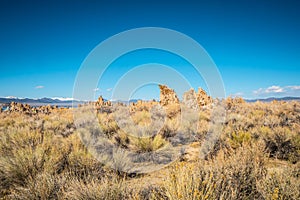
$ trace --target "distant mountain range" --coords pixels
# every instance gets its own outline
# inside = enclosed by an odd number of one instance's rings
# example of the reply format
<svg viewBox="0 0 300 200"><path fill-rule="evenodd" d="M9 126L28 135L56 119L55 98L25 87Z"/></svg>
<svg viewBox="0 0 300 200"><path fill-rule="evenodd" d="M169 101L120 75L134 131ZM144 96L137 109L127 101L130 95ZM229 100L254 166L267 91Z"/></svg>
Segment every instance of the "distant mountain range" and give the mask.
<svg viewBox="0 0 300 200"><path fill-rule="evenodd" d="M88 102L87 101L73 100L73 98L63 98L59 97L49 98L42 98L36 99L28 98L8 97L0 97L0 104L8 104L12 102L15 102L24 104L28 104L32 106L39 106L51 104L49 105L55 105L65 107L71 107L73 103L75 107L76 105L81 104ZM121 102L126 104L129 101L114 100L111 102ZM129 102L136 102L140 99L131 99ZM106 99L103 100L107 101Z"/></svg>
<svg viewBox="0 0 300 200"><path fill-rule="evenodd" d="M7 97L0 97L0 104L7 104L12 102L16 102L26 104L24 103L34 106L48 105L48 104L52 105L63 106L72 106L72 102L76 107L79 104L85 103L87 101L74 100L71 98L45 98L35 99L27 98ZM278 98L274 97L269 97L271 98L259 99L245 99L245 101L250 102L262 101L263 102L270 102L274 100L281 101L290 101L294 100L296 101L300 101L300 97L282 97ZM139 100L137 99L133 99L128 102L136 102ZM118 100L112 102L121 102L126 103L126 101L116 101Z"/></svg>
<svg viewBox="0 0 300 200"><path fill-rule="evenodd" d="M274 100L281 101L300 101L300 97L268 97L270 98L252 99L245 99L245 101L250 102L254 102L258 101L265 102L270 102Z"/></svg>
<svg viewBox="0 0 300 200"><path fill-rule="evenodd" d="M13 102L21 103L24 104L28 104L34 106L48 105L48 104L52 105L63 106L72 106L72 102L76 107L79 104L84 103L84 101L74 100L71 98L44 98L36 99L26 98L8 97L0 97L0 104L7 104Z"/></svg>

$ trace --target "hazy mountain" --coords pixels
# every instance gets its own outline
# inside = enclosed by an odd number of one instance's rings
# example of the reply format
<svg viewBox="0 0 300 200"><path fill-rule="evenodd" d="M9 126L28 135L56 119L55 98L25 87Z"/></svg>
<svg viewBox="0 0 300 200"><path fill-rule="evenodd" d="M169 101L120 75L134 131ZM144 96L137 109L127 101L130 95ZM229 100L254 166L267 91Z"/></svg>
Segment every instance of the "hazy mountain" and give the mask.
<svg viewBox="0 0 300 200"><path fill-rule="evenodd" d="M270 97L268 98L252 99L247 99L244 101L250 102L254 102L258 101L265 102L270 102L274 100L281 101L300 101L300 97Z"/></svg>
<svg viewBox="0 0 300 200"><path fill-rule="evenodd" d="M51 98L44 98L36 99L26 98L8 97L0 97L0 104L7 104L13 102L28 104L34 106L46 105L51 104L49 105L66 106L72 106L72 104L73 102L75 106L79 104L84 103L84 101L74 100L74 102L72 98L57 98L59 97Z"/></svg>
<svg viewBox="0 0 300 200"><path fill-rule="evenodd" d="M46 98L46 97L38 99L25 98L9 97L0 97L0 104L7 104L12 102L16 102L26 104L24 103L34 106L46 105L51 104L49 105L68 106L72 106L73 102L75 106L79 104L85 103L87 101L74 100L74 102L72 98L62 98L58 97L50 98ZM290 101L294 100L296 101L300 101L300 97L282 97L278 98L274 97L269 97L271 98L259 99L245 99L245 101L250 102L262 101L263 102L270 102L274 100L281 101ZM123 101L115 100L111 102L116 102L129 103L127 102L129 101ZM137 102L140 99L131 99L129 102Z"/></svg>

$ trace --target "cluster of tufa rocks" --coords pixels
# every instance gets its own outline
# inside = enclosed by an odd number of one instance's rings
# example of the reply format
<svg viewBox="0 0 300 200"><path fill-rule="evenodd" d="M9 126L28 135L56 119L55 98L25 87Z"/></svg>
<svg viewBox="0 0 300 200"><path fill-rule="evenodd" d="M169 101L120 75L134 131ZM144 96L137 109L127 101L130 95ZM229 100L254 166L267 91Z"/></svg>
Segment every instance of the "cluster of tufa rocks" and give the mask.
<svg viewBox="0 0 300 200"><path fill-rule="evenodd" d="M112 106L112 105L111 101L107 100L107 101L104 100L102 96L101 95L95 103L96 108L99 108L105 106Z"/></svg>
<svg viewBox="0 0 300 200"><path fill-rule="evenodd" d="M111 112L111 109L112 105L111 101L107 100L104 100L102 96L99 96L98 100L94 103L94 105L97 111L104 112Z"/></svg>
<svg viewBox="0 0 300 200"><path fill-rule="evenodd" d="M130 103L130 111L132 112L145 110L148 111L155 105L159 105L158 104L164 108L168 117L173 117L180 113L181 106L180 105L180 101L175 91L167 86L165 85L158 85L160 90L160 101L158 102L154 100L148 101L144 101L140 100L135 103ZM202 88L199 88L197 93L192 89L184 93L182 103L186 106L190 108L195 109L201 108L211 104L213 99L209 96L207 94Z"/></svg>
<svg viewBox="0 0 300 200"><path fill-rule="evenodd" d="M196 93L194 89L190 89L190 90L184 93L183 98L183 103L187 105L188 107L193 108L200 108L208 105L212 103L212 98L209 96L207 94L202 88L198 88L198 92ZM171 105L178 104L180 103L178 98L174 90L169 88L165 85L159 85L160 91L160 103L162 106L166 106Z"/></svg>
<svg viewBox="0 0 300 200"><path fill-rule="evenodd" d="M56 106L44 105L46 106L33 107L27 104L24 104L15 102L11 102L9 105L9 112L17 112L27 114L36 114L38 113L49 114L54 110L58 109L58 107Z"/></svg>
<svg viewBox="0 0 300 200"><path fill-rule="evenodd" d="M204 107L211 104L212 102L212 98L208 95L207 94L202 88L198 88L198 92L196 93L194 89L190 89L190 90L184 93L183 98L183 103L188 107L193 109L197 109L203 107Z"/></svg>
<svg viewBox="0 0 300 200"><path fill-rule="evenodd" d="M160 90L160 101L153 100L149 101L145 101L139 100L137 102L133 102L129 104L130 112L143 111L141 110L149 111L153 106L158 105L162 106L166 111L167 116L172 117L177 115L180 111L180 101L177 95L174 90L165 85L158 85ZM182 102L189 108L196 109L204 107L212 103L212 99L202 88L198 88L197 94L194 89L190 89L190 90L184 93ZM50 114L54 110L59 108L57 106L53 106L47 105L45 106L33 107L27 104L23 104L15 102L11 102L8 106L8 112L18 112L28 114L38 114L36 113ZM96 102L89 102L93 104L98 112L112 112L112 102L104 99L101 95ZM226 103L228 104L235 103L230 101ZM1 107L0 112L3 112Z"/></svg>
<svg viewBox="0 0 300 200"><path fill-rule="evenodd" d="M160 103L158 102L157 101L153 99L154 100L149 101L145 101L139 100L136 102L131 102L130 105L130 112L134 112L141 111L146 110L144 111L149 111L154 105L158 105Z"/></svg>

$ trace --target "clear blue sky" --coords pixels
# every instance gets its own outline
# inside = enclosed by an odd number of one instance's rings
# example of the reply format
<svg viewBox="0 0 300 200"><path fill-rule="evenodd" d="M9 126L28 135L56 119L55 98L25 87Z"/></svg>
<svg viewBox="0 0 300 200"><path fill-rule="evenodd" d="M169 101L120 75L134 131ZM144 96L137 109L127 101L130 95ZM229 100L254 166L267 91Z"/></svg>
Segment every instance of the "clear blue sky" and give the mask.
<svg viewBox="0 0 300 200"><path fill-rule="evenodd" d="M102 41L115 34L129 29L141 27L164 27L179 31L193 38L205 48L218 67L223 79L227 95L239 94L246 98L253 98L273 96L300 96L300 1L251 0L223 1L145 1L96 1L56 0L30 1L0 0L0 96L35 97L72 97L73 87L76 74L81 64L90 51ZM148 51L145 61L152 57L156 61L176 63L184 69L184 63L165 53L155 56L160 53L156 51ZM127 69L123 64L142 57L139 52L129 60L120 59L112 70ZM109 98L111 85L99 85L98 93ZM139 91L136 97L143 98L149 98L146 93L149 89L145 88L145 92ZM200 86L205 88L205 84Z"/></svg>

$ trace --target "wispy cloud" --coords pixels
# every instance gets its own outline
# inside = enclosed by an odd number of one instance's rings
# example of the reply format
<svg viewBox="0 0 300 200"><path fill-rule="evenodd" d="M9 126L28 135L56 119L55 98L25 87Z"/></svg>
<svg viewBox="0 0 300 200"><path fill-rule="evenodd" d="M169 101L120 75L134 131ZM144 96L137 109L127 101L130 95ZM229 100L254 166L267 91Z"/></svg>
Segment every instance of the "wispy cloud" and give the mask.
<svg viewBox="0 0 300 200"><path fill-rule="evenodd" d="M41 85L39 85L34 88L36 89L43 89L45 87Z"/></svg>
<svg viewBox="0 0 300 200"><path fill-rule="evenodd" d="M288 89L295 90L300 90L300 86L287 86Z"/></svg>
<svg viewBox="0 0 300 200"><path fill-rule="evenodd" d="M299 96L300 94L300 86L276 86L274 85L267 88L259 88L258 90L254 90L253 93L254 95L259 96L281 96L286 95Z"/></svg>
<svg viewBox="0 0 300 200"><path fill-rule="evenodd" d="M109 88L105 90L109 91L108 92L112 91L113 88Z"/></svg>
<svg viewBox="0 0 300 200"><path fill-rule="evenodd" d="M95 92L100 91L100 88L96 88L92 90Z"/></svg>
<svg viewBox="0 0 300 200"><path fill-rule="evenodd" d="M284 88L283 88L279 86L270 86L272 87L268 87L265 91L267 93L283 93L285 91Z"/></svg>

